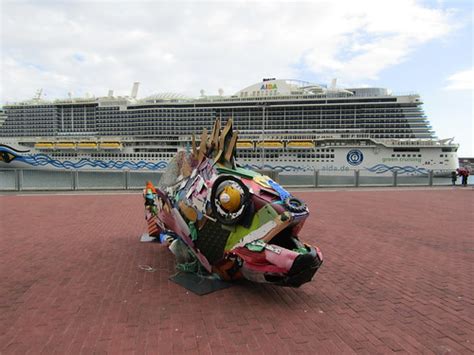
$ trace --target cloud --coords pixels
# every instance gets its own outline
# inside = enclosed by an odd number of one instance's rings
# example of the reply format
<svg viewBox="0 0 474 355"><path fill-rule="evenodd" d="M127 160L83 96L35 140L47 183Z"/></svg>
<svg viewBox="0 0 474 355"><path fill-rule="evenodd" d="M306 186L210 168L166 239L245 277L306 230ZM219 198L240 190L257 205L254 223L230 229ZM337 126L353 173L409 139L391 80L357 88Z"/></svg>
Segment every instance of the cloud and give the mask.
<svg viewBox="0 0 474 355"><path fill-rule="evenodd" d="M448 84L445 88L447 90L474 90L474 68L464 70L453 74L447 78Z"/></svg>
<svg viewBox="0 0 474 355"><path fill-rule="evenodd" d="M70 90L79 95L89 92L104 96L110 87L120 94L128 94L134 81L142 82L140 97L159 91L175 91L197 96L201 87L210 95L222 87L227 95L266 77L293 78L305 79L308 73L318 77L319 83L337 77L347 84L377 78L382 71L403 61L422 44L444 36L452 30L453 16L450 11L426 6L411 0L388 1L362 1L348 2L326 1L306 2L170 2L89 2L3 2L2 7L2 74L0 102L30 98L37 88L44 88L49 97L65 97Z"/></svg>
<svg viewBox="0 0 474 355"><path fill-rule="evenodd" d="M74 52L73 57L77 62L84 62L85 60L85 56L80 53L75 53Z"/></svg>

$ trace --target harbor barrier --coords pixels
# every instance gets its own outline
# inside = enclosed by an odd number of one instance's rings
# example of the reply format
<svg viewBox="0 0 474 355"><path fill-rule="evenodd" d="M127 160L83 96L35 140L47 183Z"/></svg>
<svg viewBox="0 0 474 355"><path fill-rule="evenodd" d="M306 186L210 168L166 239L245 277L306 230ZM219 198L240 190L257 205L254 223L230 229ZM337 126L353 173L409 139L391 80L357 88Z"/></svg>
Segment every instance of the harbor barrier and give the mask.
<svg viewBox="0 0 474 355"><path fill-rule="evenodd" d="M133 190L142 189L148 179L156 184L159 180L162 174L161 172L123 170L125 171L60 170L15 169L0 169L0 191L37 191L46 190L59 191L64 190L68 191L81 190ZM317 170L304 173L281 172L269 170L260 171L282 185L289 188L365 187L402 186L436 186L451 185L451 179L447 177L440 177L432 171L425 175L408 176L399 174L395 170L391 174L375 175L377 174L368 175L364 172L356 170L337 175L331 172Z"/></svg>
<svg viewBox="0 0 474 355"><path fill-rule="evenodd" d="M14 169L0 169L0 190L5 191L12 191L61 190L127 190L140 189L144 186L146 181L150 180L155 182L159 181L162 174L161 172L133 171L108 171L54 170Z"/></svg>

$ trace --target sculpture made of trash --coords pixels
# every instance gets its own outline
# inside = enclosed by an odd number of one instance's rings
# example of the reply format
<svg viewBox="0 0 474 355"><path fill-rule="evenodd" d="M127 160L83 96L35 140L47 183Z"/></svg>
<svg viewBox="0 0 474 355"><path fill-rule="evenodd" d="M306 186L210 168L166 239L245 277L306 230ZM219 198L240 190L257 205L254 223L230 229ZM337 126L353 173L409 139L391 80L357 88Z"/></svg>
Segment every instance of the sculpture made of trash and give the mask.
<svg viewBox="0 0 474 355"><path fill-rule="evenodd" d="M202 272L217 275L224 280L233 280L244 278L256 282L269 283L284 286L298 287L311 279L322 263L322 255L318 248L300 241L298 234L309 214L306 204L292 195L277 183L266 176L238 166L235 161L237 134L232 128L232 121L230 118L221 130L219 119L214 125L213 130L209 135L204 129L198 147L193 137L192 152L179 152L161 178L157 188L148 185L144 192L146 215L150 235L159 237L162 242L168 244L176 257L178 269L189 272ZM150 190L154 195L150 205Z"/></svg>

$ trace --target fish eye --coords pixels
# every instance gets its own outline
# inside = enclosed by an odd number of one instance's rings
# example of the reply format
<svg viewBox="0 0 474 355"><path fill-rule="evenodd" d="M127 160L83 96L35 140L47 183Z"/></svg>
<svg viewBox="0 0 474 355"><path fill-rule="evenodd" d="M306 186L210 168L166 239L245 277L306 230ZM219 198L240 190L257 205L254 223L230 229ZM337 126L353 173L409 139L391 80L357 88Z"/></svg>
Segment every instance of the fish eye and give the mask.
<svg viewBox="0 0 474 355"><path fill-rule="evenodd" d="M226 225L232 225L238 223L244 216L250 204L250 192L246 185L239 179L233 176L222 175L216 179L212 187L211 200L211 206L214 216L222 223Z"/></svg>

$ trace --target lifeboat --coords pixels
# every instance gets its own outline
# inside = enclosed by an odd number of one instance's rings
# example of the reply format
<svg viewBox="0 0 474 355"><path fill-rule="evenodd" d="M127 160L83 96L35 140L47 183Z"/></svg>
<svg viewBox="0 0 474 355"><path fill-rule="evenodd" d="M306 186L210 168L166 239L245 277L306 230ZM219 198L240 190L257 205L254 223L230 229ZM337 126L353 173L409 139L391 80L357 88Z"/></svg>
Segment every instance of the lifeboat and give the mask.
<svg viewBox="0 0 474 355"><path fill-rule="evenodd" d="M101 142L99 146L101 150L102 149L106 149L110 150L117 149L121 149L122 147L121 143L118 141L103 141L105 142Z"/></svg>
<svg viewBox="0 0 474 355"><path fill-rule="evenodd" d="M253 149L254 147L254 146L253 142L249 141L238 141L236 144L237 148L240 149Z"/></svg>
<svg viewBox="0 0 474 355"><path fill-rule="evenodd" d="M283 146L283 142L279 141L262 141L257 143L257 147L261 148L278 149L283 149L284 145Z"/></svg>
<svg viewBox="0 0 474 355"><path fill-rule="evenodd" d="M291 141L286 144L287 148L294 149L313 149L315 146L313 142L309 141Z"/></svg>
<svg viewBox="0 0 474 355"><path fill-rule="evenodd" d="M35 144L35 148L38 149L54 149L54 143L52 142L38 142L36 143Z"/></svg>
<svg viewBox="0 0 474 355"><path fill-rule="evenodd" d="M97 149L97 144L96 142L88 141L78 142L77 147L79 149Z"/></svg>
<svg viewBox="0 0 474 355"><path fill-rule="evenodd" d="M56 143L55 146L56 149L75 149L76 147L76 146L75 142L67 141L60 141Z"/></svg>

